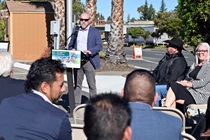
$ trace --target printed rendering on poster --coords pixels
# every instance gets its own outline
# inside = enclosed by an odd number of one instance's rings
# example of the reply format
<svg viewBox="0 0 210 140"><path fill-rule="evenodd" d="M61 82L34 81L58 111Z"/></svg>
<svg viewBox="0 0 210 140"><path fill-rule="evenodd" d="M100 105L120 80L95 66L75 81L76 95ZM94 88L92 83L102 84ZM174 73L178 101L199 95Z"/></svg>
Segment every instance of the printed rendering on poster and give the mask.
<svg viewBox="0 0 210 140"><path fill-rule="evenodd" d="M66 65L67 68L80 68L81 64L81 51L69 50L52 50L52 59L57 60L58 60L58 59L62 61L62 63Z"/></svg>

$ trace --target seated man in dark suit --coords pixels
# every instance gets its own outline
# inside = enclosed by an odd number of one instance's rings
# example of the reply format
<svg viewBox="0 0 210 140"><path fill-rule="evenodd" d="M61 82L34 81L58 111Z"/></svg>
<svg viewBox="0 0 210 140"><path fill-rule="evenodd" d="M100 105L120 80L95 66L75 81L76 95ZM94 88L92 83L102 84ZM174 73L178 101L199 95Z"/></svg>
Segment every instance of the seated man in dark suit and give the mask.
<svg viewBox="0 0 210 140"><path fill-rule="evenodd" d="M124 89L124 98L128 100L132 113L132 119L131 123L132 133L132 140L179 140L183 139L181 135L181 132L182 124L181 120L177 118L158 111L152 110L152 108L156 101L158 95L155 91L155 80L151 74L151 73L145 70L138 69L133 71L129 74L127 75L125 84Z"/></svg>
<svg viewBox="0 0 210 140"><path fill-rule="evenodd" d="M64 75L65 69L62 63L57 60L53 60L49 58L43 58L37 60L32 64L28 74L25 87L28 94L22 94L8 98L3 100L0 106L0 136L4 137L7 140L20 140L24 139L45 140L71 140L71 126L67 114L54 105L58 100L66 88L64 84Z"/></svg>
<svg viewBox="0 0 210 140"><path fill-rule="evenodd" d="M25 92L24 87L24 80L15 79L11 78L13 73L13 60L11 54L8 52L0 52L0 102L5 98L9 97Z"/></svg>
<svg viewBox="0 0 210 140"><path fill-rule="evenodd" d="M85 112L84 123L85 123L84 127L84 131L88 139L89 140L130 140L131 134L130 121L131 123L131 112L127 101L122 99L121 97L115 94L100 94L96 96L91 98L86 107Z"/></svg>

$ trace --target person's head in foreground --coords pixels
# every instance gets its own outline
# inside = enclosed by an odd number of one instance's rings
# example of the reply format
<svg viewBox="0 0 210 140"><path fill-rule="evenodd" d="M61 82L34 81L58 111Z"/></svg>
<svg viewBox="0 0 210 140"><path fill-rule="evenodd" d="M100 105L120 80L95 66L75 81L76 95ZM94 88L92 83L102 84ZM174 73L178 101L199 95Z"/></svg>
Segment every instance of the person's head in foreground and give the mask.
<svg viewBox="0 0 210 140"><path fill-rule="evenodd" d="M25 88L27 92L32 92L30 91L35 90L45 95L52 103L56 103L58 100L62 95L66 88L64 84L64 76L65 68L62 63L62 62L58 60L54 60L50 58L41 58L32 63L32 64L28 73L26 81Z"/></svg>
<svg viewBox="0 0 210 140"><path fill-rule="evenodd" d="M13 71L13 60L11 54L8 52L0 52L0 76L5 77L12 77Z"/></svg>
<svg viewBox="0 0 210 140"><path fill-rule="evenodd" d="M130 140L131 136L131 129L130 125L131 121L131 111L130 109L127 101L119 96L115 94L100 94L90 99L90 100L87 105L85 111L84 124L84 131L88 139L89 140Z"/></svg>
<svg viewBox="0 0 210 140"><path fill-rule="evenodd" d="M141 69L138 69L133 71L127 75L124 87L124 98L128 100L130 102L143 102L148 104L152 106L153 106L156 101L157 97L157 94L155 90L155 80L151 73L149 71Z"/></svg>

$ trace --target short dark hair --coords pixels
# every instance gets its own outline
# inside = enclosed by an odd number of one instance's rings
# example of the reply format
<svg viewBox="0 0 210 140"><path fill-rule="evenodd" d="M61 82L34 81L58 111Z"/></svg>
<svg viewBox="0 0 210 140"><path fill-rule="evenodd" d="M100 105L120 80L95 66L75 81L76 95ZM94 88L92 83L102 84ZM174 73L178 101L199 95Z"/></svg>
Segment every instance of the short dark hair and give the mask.
<svg viewBox="0 0 210 140"><path fill-rule="evenodd" d="M124 87L124 98L132 102L139 101L152 105L153 99L154 101L155 91L155 80L153 76L149 71L142 69L136 69L127 75Z"/></svg>
<svg viewBox="0 0 210 140"><path fill-rule="evenodd" d="M47 82L50 86L56 79L56 73L63 73L65 72L65 68L61 61L59 60L54 60L49 57L47 58L43 58L39 59L34 62L33 62L27 75L26 83L25 84L25 88L27 92L29 92L33 89L37 91L40 86L42 82Z"/></svg>
<svg viewBox="0 0 210 140"><path fill-rule="evenodd" d="M100 94L90 99L90 100L87 105L85 111L84 124L84 131L88 139L89 140L122 140L124 133L125 129L129 126L130 126L131 120L131 111L128 104L128 101L127 101L118 95L112 93L106 94L108 93L104 94Z"/></svg>

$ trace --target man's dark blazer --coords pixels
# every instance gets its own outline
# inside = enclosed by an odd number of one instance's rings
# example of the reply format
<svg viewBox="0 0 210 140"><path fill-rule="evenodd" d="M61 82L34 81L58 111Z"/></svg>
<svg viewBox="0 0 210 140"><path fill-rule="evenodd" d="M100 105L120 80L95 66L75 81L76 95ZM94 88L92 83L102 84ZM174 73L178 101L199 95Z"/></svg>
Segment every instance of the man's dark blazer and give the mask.
<svg viewBox="0 0 210 140"><path fill-rule="evenodd" d="M42 140L72 140L71 133L71 126L67 114L63 111L46 101L40 96L34 93L30 93L28 94L22 94L8 98L2 101L0 108L0 136L4 137L7 140L21 140L25 139Z"/></svg>
<svg viewBox="0 0 210 140"><path fill-rule="evenodd" d="M183 138L181 134L182 124L181 120L175 117L163 113L158 111L152 110L150 105L144 103L138 102L129 102L130 107L132 112L132 119L131 123L132 131L132 139L130 140L183 140Z"/></svg>
<svg viewBox="0 0 210 140"><path fill-rule="evenodd" d="M101 35L99 31L95 28L91 26L90 25L88 33L87 46L87 50L91 51L92 54L90 56L90 61L94 67L96 69L100 67L100 62L99 51L102 50L102 44ZM77 35L73 35L68 46L68 47L69 50L73 49L73 48L77 50L77 42L76 40L74 45L74 40L76 36Z"/></svg>
<svg viewBox="0 0 210 140"><path fill-rule="evenodd" d="M6 98L20 94L25 92L24 87L24 85L25 81L23 80L15 79L8 77L0 77L0 102L5 98Z"/></svg>

